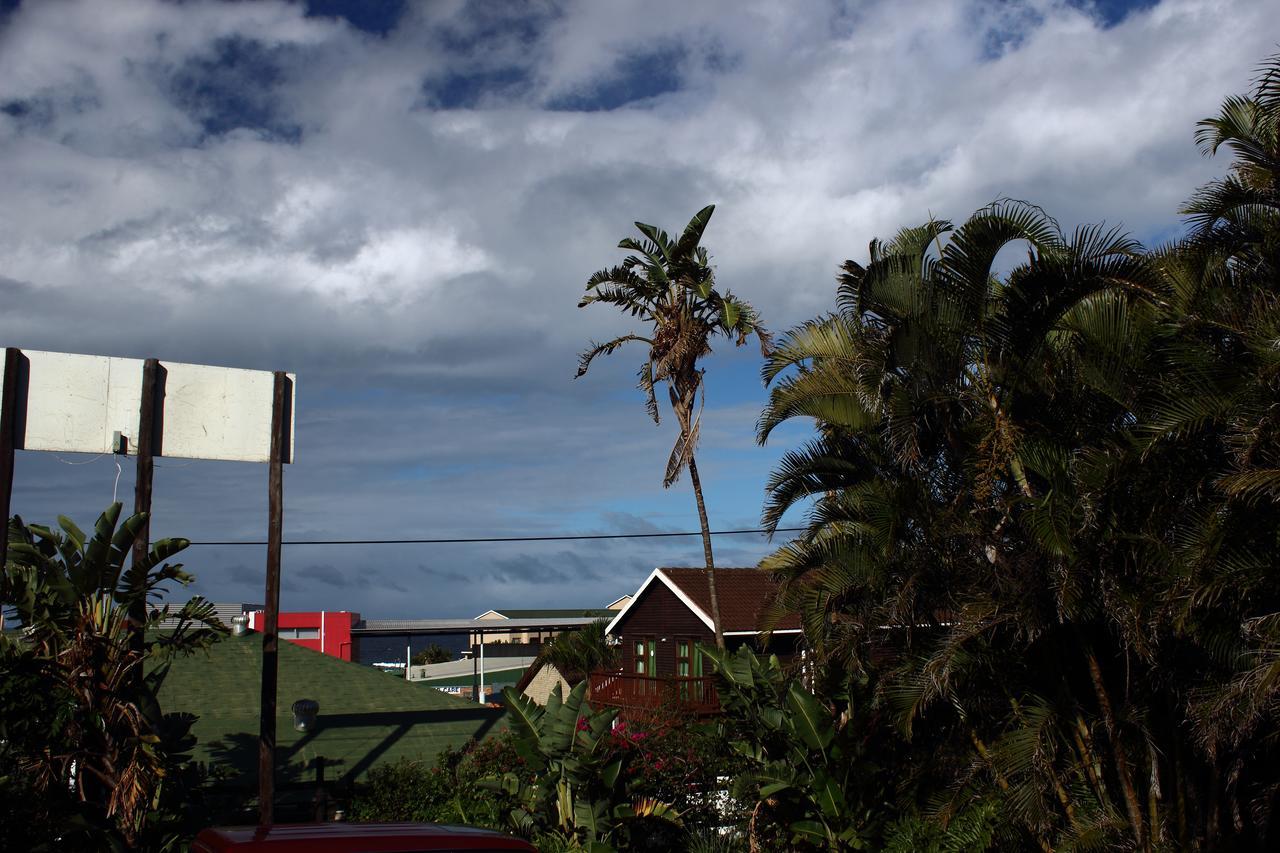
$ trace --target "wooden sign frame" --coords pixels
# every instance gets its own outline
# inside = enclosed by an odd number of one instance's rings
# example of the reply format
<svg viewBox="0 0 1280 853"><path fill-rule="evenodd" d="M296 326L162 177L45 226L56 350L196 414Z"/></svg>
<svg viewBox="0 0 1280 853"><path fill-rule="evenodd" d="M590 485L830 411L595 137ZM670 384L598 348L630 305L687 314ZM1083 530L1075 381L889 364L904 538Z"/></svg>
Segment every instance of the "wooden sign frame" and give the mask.
<svg viewBox="0 0 1280 853"><path fill-rule="evenodd" d="M165 364L154 358L144 361L5 348L0 413L0 510L5 523L0 542L0 567L6 559L16 449L136 454L135 513L147 513L148 519L134 543L132 557L136 563L149 553L154 457L158 455L268 462L268 543L266 564L259 749L259 824L271 825L274 815L279 602L283 515L283 465L293 461L295 376L282 372L249 371L174 363ZM269 436L255 435L252 412L245 412L270 376ZM137 420L133 422L125 412L136 399ZM183 380L175 388L167 381L172 373ZM166 448L166 420L172 436Z"/></svg>

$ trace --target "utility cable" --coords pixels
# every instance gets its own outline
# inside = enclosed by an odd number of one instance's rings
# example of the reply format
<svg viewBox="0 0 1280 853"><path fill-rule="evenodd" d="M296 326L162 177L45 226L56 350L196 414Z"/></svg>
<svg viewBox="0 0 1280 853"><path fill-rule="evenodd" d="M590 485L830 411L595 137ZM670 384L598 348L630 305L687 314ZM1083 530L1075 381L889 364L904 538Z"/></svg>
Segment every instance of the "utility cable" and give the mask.
<svg viewBox="0 0 1280 853"><path fill-rule="evenodd" d="M616 534L584 534L536 536L449 538L366 539L358 540L284 540L281 545L388 545L486 543L562 541L609 540L702 536L702 531ZM266 546L268 541L220 540L212 541L190 541L191 546ZM763 529L738 529L732 530L709 531L714 536L753 534L766 534L770 532ZM793 527L789 528L777 528L774 532L802 532L808 528Z"/></svg>

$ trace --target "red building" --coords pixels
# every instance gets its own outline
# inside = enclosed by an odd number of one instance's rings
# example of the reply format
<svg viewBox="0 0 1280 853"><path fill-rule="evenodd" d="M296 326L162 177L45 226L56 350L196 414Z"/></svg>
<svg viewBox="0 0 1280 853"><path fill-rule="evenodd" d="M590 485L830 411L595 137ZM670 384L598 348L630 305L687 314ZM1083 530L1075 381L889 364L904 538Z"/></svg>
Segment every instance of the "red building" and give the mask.
<svg viewBox="0 0 1280 853"><path fill-rule="evenodd" d="M360 620L360 613L348 611L321 611L317 612L281 612L278 618L278 634L280 638L349 662L353 659L352 629ZM266 612L259 610L250 613L250 628L261 632Z"/></svg>

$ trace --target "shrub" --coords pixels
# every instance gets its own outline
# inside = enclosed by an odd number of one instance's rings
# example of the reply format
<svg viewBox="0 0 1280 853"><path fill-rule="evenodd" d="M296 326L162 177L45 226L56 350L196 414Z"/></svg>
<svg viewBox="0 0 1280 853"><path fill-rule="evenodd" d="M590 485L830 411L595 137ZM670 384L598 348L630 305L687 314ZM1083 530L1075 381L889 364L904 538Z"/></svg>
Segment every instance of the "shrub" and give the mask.
<svg viewBox="0 0 1280 853"><path fill-rule="evenodd" d="M481 777L517 769L523 761L516 754L509 735L505 733L479 743L472 741L460 749L447 748L441 752L434 763L409 759L375 768L354 791L347 812L348 818L354 822L417 821L465 824L497 828L503 824L500 797L476 784Z"/></svg>

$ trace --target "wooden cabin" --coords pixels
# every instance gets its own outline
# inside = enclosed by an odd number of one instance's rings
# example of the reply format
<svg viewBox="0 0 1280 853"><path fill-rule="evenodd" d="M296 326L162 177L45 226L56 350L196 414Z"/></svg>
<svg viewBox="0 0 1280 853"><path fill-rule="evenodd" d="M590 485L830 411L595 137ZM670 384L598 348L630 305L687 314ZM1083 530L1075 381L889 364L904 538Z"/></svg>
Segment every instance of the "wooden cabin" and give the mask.
<svg viewBox="0 0 1280 853"><path fill-rule="evenodd" d="M605 633L620 644L622 664L618 671L591 674L591 701L629 709L655 708L675 702L698 714L710 714L720 711L710 664L704 665L699 646L715 647L707 569L692 568L660 568L651 573L627 605L610 622ZM773 630L767 644L760 632L761 614L776 592L776 584L767 573L751 568L716 568L715 579L726 648L732 651L745 644L758 651L773 652L785 661L796 655L801 633L798 615L788 615Z"/></svg>

